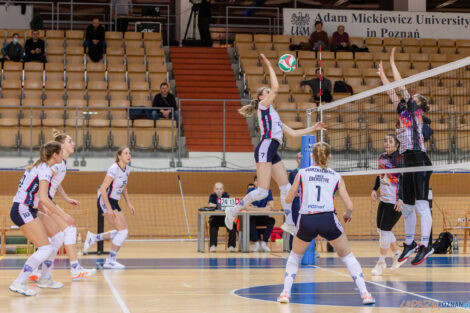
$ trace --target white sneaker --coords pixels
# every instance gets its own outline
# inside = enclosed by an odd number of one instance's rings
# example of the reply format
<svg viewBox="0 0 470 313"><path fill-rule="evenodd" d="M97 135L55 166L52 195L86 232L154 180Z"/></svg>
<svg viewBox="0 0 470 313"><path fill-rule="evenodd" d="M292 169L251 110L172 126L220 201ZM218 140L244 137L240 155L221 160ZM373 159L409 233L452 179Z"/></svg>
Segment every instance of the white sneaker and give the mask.
<svg viewBox="0 0 470 313"><path fill-rule="evenodd" d="M379 261L371 272L372 274L373 275L378 276L382 275L383 270L386 269L386 264L385 262L381 262Z"/></svg>
<svg viewBox="0 0 470 313"><path fill-rule="evenodd" d="M95 234L94 234L89 231L88 230L87 234L83 249L83 253L84 255L88 253L88 249L96 242L94 240Z"/></svg>
<svg viewBox="0 0 470 313"><path fill-rule="evenodd" d="M257 252L261 249L260 248L259 242L255 242L253 246L252 252L253 250L253 252Z"/></svg>
<svg viewBox="0 0 470 313"><path fill-rule="evenodd" d="M35 270L34 270L28 278L30 278L28 279L34 282L38 281L40 278L40 273L38 269L37 269Z"/></svg>
<svg viewBox="0 0 470 313"><path fill-rule="evenodd" d="M406 264L407 259L406 259L401 262L398 261L398 259L399 255L396 257L394 257L394 261L391 267L390 266L390 270L394 271L395 270L402 266L405 262Z"/></svg>
<svg viewBox="0 0 470 313"><path fill-rule="evenodd" d="M122 264L116 261L112 262L106 261L103 266L103 268L108 269L125 269L126 267Z"/></svg>
<svg viewBox="0 0 470 313"><path fill-rule="evenodd" d="M76 281L92 276L96 273L96 269L86 269L82 267L79 267L77 270L72 272L71 275L72 281Z"/></svg>
<svg viewBox="0 0 470 313"><path fill-rule="evenodd" d="M211 246L209 251L212 252L216 252L216 247L217 246L213 245Z"/></svg>
<svg viewBox="0 0 470 313"><path fill-rule="evenodd" d="M370 304L374 304L375 302L375 300L369 292L365 292L362 297L362 304L366 305Z"/></svg>
<svg viewBox="0 0 470 313"><path fill-rule="evenodd" d="M271 249L267 246L265 242L263 241L261 245L261 251L264 252L271 252Z"/></svg>
<svg viewBox="0 0 470 313"><path fill-rule="evenodd" d="M287 292L288 291L283 291L278 298L277 301L281 303L289 303L290 301L290 297Z"/></svg>
<svg viewBox="0 0 470 313"><path fill-rule="evenodd" d="M225 211L225 224L228 229L231 230L233 229L233 226L236 215L231 208L227 208Z"/></svg>
<svg viewBox="0 0 470 313"><path fill-rule="evenodd" d="M29 289L26 283L22 284L18 282L14 281L10 286L9 289L10 291L15 292L21 294L25 296L34 296L38 293L35 290Z"/></svg>
<svg viewBox="0 0 470 313"><path fill-rule="evenodd" d="M284 223L281 227L282 230L291 234L291 235L295 236L295 225L293 224L288 224Z"/></svg>
<svg viewBox="0 0 470 313"><path fill-rule="evenodd" d="M231 246L228 247L228 252L233 253L236 251L235 247Z"/></svg>
<svg viewBox="0 0 470 313"><path fill-rule="evenodd" d="M63 287L63 283L59 282L53 280L52 277L48 277L50 278L40 278L36 283L37 287L44 288L58 289Z"/></svg>

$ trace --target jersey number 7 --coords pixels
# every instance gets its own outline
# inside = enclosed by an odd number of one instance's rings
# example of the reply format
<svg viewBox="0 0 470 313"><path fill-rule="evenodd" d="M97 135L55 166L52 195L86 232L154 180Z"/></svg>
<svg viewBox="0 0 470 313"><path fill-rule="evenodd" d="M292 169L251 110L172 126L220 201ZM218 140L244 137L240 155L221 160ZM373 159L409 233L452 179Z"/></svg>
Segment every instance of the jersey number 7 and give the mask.
<svg viewBox="0 0 470 313"><path fill-rule="evenodd" d="M315 186L317 189L317 202L318 202L320 201L321 187L322 186Z"/></svg>

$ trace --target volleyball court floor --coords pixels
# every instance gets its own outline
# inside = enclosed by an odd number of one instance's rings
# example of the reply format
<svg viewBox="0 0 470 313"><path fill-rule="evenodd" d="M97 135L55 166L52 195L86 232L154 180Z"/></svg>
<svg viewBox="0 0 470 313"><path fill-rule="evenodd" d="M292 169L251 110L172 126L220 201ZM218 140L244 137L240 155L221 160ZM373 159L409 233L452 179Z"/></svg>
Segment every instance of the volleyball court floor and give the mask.
<svg viewBox="0 0 470 313"><path fill-rule="evenodd" d="M371 271L377 260L378 241L351 241L352 249L362 266L368 287L377 300L375 306L363 306L354 284L346 269L334 253L321 253L316 265L303 266L297 275L290 304L277 304L276 299L282 288L285 262L288 254L279 252L263 253L229 253L225 251L225 245L221 242L216 253L196 253L196 242L130 242L125 243L118 255L118 260L128 267L124 270L98 270L95 276L76 282L71 282L68 261L62 256L55 261L54 279L65 283L60 290L40 289L36 297L26 297L9 292L8 287L22 267L26 257L10 256L0 257L0 312L101 312L105 313L132 312L277 312L284 313L307 312L323 313L350 312L370 313L379 312L412 312L416 310L423 312L458 312L469 311L470 291L470 255L463 254L434 256L419 266L411 266L408 262L395 272L385 271L381 277L372 277ZM106 256L91 255L79 258L83 266L92 267L103 263ZM280 244L273 244L273 252L282 250ZM387 261L389 267L392 262L390 257ZM450 308L443 306L461 306Z"/></svg>

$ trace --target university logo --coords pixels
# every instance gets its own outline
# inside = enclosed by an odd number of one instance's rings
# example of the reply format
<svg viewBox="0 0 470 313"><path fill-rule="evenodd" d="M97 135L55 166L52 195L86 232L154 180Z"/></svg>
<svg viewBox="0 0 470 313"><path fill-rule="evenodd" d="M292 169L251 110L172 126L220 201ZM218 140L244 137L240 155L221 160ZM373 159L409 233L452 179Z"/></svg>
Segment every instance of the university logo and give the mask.
<svg viewBox="0 0 470 313"><path fill-rule="evenodd" d="M302 12L297 13L299 14L294 13L291 17L291 35L310 35L310 16L308 13L302 14Z"/></svg>

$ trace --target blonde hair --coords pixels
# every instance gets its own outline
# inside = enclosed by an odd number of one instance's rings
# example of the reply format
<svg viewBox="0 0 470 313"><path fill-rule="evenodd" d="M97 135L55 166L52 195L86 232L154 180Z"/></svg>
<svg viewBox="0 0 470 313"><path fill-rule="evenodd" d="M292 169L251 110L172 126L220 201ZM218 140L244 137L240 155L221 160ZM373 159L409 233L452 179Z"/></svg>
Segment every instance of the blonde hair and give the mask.
<svg viewBox="0 0 470 313"><path fill-rule="evenodd" d="M323 142L319 142L314 145L313 150L313 157L316 163L324 170L328 168L328 159L331 153L331 149L329 145L327 143Z"/></svg>
<svg viewBox="0 0 470 313"><path fill-rule="evenodd" d="M214 189L218 186L220 186L221 188L225 188L224 187L223 183L220 182L216 182L214 185Z"/></svg>
<svg viewBox="0 0 470 313"><path fill-rule="evenodd" d="M52 132L53 140L57 142L64 143L68 136L69 137L71 138L68 134L61 132L55 129L53 129Z"/></svg>
<svg viewBox="0 0 470 313"><path fill-rule="evenodd" d="M122 146L124 147L119 148L116 154L116 160L114 161L119 162L119 157L125 149L130 149L126 146Z"/></svg>
<svg viewBox="0 0 470 313"><path fill-rule="evenodd" d="M263 93L267 89L269 93L270 88L266 87L261 87L257 89L256 98L257 99L252 99L252 101L247 105L245 105L238 110L239 113L245 117L249 117L253 116L256 112L260 101L259 98Z"/></svg>
<svg viewBox="0 0 470 313"><path fill-rule="evenodd" d="M33 164L28 166L26 169L29 170L41 164L41 163L45 163L49 161L53 155L54 154L60 154L62 148L60 143L55 141L50 141L40 147L40 158Z"/></svg>

